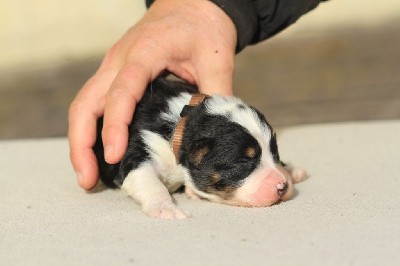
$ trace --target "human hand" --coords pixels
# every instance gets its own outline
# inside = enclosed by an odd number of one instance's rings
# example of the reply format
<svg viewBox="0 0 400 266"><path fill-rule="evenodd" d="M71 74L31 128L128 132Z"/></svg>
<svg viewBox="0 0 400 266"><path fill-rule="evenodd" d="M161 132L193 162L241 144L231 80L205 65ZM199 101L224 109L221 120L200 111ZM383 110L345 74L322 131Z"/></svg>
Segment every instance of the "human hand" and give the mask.
<svg viewBox="0 0 400 266"><path fill-rule="evenodd" d="M136 105L143 95L148 83L159 75L162 71L167 70L188 82L197 84L201 92L211 94L232 95L232 80L234 65L234 58L236 43L236 29L230 18L217 6L210 1L202 0L157 0L138 23L131 28L127 32L106 54L98 70L87 82L79 92L69 108L69 128L70 158L78 179L79 184L82 188L90 189L96 185L98 178L98 171L96 158L92 149L96 139L96 127L97 119L104 115L102 134L103 143L105 148L105 158L108 163L113 164L120 161L127 147L128 135L128 126L131 122Z"/></svg>

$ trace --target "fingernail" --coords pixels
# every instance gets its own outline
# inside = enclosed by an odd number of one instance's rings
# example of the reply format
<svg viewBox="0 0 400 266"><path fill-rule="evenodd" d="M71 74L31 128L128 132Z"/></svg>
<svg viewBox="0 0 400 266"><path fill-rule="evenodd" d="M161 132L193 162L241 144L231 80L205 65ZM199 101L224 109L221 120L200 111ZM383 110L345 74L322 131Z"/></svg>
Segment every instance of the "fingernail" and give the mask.
<svg viewBox="0 0 400 266"><path fill-rule="evenodd" d="M114 149L112 145L107 145L105 148L105 156L106 158L110 158L113 154L114 153Z"/></svg>

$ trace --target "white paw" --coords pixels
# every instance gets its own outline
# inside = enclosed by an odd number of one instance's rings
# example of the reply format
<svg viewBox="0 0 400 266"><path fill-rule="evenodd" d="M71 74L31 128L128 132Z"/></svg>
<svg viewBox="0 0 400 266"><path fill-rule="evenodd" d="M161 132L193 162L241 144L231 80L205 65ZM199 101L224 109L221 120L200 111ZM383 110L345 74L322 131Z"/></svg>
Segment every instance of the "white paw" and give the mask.
<svg viewBox="0 0 400 266"><path fill-rule="evenodd" d="M194 190L187 186L185 186L185 193L188 198L196 200L200 200L201 199L200 196L197 195L194 191Z"/></svg>
<svg viewBox="0 0 400 266"><path fill-rule="evenodd" d="M302 181L306 179L307 177L307 173L304 169L294 168L292 170L291 168L290 174L293 183L297 183Z"/></svg>
<svg viewBox="0 0 400 266"><path fill-rule="evenodd" d="M145 206L143 206L143 210L148 216L156 218L172 220L177 219L183 219L191 217L191 215L180 209L180 208L170 201L164 201L166 200L162 201L159 201L148 204Z"/></svg>

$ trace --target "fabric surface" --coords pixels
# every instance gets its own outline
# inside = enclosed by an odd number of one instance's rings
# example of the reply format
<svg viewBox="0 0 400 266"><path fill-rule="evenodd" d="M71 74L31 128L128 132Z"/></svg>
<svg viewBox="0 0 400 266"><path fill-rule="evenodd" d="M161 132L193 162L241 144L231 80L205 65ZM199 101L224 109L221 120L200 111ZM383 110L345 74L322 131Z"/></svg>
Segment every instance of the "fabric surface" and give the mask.
<svg viewBox="0 0 400 266"><path fill-rule="evenodd" d="M243 208L187 199L185 195L174 195L178 204L193 215L191 219L175 221L155 220L144 215L136 203L120 190L104 189L100 186L88 193L78 187L68 156L68 144L66 139L54 139L7 141L0 142L0 260L3 265L242 265L398 265L400 258L400 179L399 142L400 120L374 122L318 125L287 128L278 132L278 141L282 159L295 165L307 169L310 175L309 179L297 185L297 195L292 200L267 208Z"/></svg>

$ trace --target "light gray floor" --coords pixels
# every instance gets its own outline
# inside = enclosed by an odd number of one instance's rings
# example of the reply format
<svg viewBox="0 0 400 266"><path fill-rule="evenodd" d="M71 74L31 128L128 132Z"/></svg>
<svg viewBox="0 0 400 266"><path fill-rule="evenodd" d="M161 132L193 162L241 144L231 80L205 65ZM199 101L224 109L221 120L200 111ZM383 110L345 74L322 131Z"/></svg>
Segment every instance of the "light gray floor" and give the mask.
<svg viewBox="0 0 400 266"><path fill-rule="evenodd" d="M68 158L68 147L66 139L31 140L0 142L0 264L5 265L245 265L400 265L400 158L400 121L384 121L380 122L321 125L287 128L278 135L282 158L308 170L312 177L297 186L297 195L293 200L268 208L242 208L186 199L184 195L176 195L177 203L194 216L190 219L177 221L154 220L143 215L135 203L120 191L98 189L96 193L86 193L78 188Z"/></svg>

